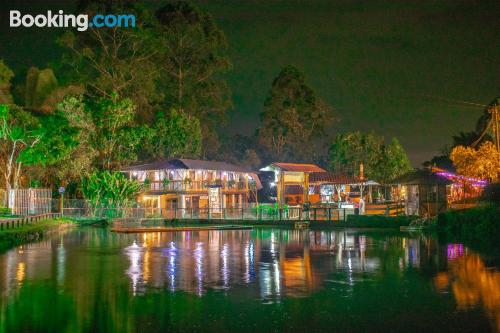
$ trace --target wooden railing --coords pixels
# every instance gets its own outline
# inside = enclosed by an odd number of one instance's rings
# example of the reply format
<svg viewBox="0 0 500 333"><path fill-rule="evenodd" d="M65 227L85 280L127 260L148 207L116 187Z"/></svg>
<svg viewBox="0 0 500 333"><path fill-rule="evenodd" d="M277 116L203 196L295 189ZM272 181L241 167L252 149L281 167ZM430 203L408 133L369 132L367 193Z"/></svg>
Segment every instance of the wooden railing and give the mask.
<svg viewBox="0 0 500 333"><path fill-rule="evenodd" d="M219 181L215 181L211 182L207 181L198 181L176 180L172 180L167 182L161 181L156 181L150 182L149 187L149 191L169 191L173 192L192 191L196 191L205 190L213 186L220 186L222 190L243 190L246 188L246 184L243 182Z"/></svg>
<svg viewBox="0 0 500 333"><path fill-rule="evenodd" d="M404 203L387 203L385 204L366 204L365 209L366 216L367 215L377 215L394 216L401 215L405 214L405 207Z"/></svg>
<svg viewBox="0 0 500 333"><path fill-rule="evenodd" d="M43 214L27 216L12 218L0 218L0 230L16 228L24 225L31 224L41 221L49 219L57 218L61 217L61 213L46 213Z"/></svg>

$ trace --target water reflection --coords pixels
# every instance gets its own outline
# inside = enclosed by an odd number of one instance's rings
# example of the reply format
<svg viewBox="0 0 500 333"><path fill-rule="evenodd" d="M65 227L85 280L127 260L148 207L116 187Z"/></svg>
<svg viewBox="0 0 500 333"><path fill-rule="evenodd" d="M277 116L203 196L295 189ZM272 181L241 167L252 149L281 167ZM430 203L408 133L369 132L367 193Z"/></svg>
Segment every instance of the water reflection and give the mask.
<svg viewBox="0 0 500 333"><path fill-rule="evenodd" d="M156 293L186 293L200 300L213 291L266 303L281 305L284 299L299 299L316 295L328 295L333 300L336 296L348 299L372 299L376 303L382 301L373 296L379 286L384 286L384 297L410 289L412 283L417 291L413 297L418 297L419 289L430 288L426 294L441 305L442 298L453 297L454 310L465 311L483 308L493 320L495 329L500 331L500 273L461 244L439 244L435 238L401 233L368 233L345 230L339 231L321 231L270 229L139 234L114 234L98 229L82 229L59 237L15 248L0 255L1 316L5 314L7 302L14 302L23 289L41 281L53 283L58 294L70 295L72 305L82 313L89 313L100 306L113 309L114 322L127 322L126 315L113 308L117 298L126 305L136 299ZM417 304L421 301L415 298L408 302ZM102 310L104 316L110 310Z"/></svg>
<svg viewBox="0 0 500 333"><path fill-rule="evenodd" d="M448 254L451 258L448 271L439 273L434 279L436 287L441 290L446 290L451 289L456 300L458 309L463 311L474 308L481 305L485 308L490 316L496 320L496 328L500 333L500 272L487 268L479 255L475 254L464 255L463 246L460 244L455 244L450 252L450 246L448 246Z"/></svg>
<svg viewBox="0 0 500 333"><path fill-rule="evenodd" d="M358 233L345 231L340 232L278 230L236 231L207 231L180 233L146 234L130 239L131 244L122 251L130 263L127 272L133 294L146 292L147 287L168 287L171 291L182 290L202 296L208 289L217 289L226 290L239 285L249 285L259 291L260 298L269 300L278 299L283 296L301 297L321 288L330 273L341 273L345 278L344 282L350 285L367 278L365 274L376 274L381 268L381 249L384 256L389 255L393 257L389 264L395 265L389 269L403 270L409 267L420 267L420 247L426 247L426 243L419 238L407 238L400 235L388 238L377 239Z"/></svg>

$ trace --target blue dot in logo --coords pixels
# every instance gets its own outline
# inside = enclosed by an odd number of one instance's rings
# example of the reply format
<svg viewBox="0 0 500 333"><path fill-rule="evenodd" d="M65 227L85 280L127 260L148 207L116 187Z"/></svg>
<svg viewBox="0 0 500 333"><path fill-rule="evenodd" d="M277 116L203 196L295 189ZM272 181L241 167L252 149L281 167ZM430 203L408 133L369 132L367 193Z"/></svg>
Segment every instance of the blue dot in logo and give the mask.
<svg viewBox="0 0 500 333"><path fill-rule="evenodd" d="M89 24L89 27L93 27L93 23L91 21Z"/></svg>

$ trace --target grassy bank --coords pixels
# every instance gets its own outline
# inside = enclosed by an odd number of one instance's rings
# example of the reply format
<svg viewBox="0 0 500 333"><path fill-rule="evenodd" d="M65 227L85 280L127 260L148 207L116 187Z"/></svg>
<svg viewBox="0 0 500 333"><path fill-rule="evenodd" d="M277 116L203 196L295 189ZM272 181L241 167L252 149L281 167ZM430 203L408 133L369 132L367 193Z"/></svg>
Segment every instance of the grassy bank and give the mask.
<svg viewBox="0 0 500 333"><path fill-rule="evenodd" d="M2 230L0 232L0 250L4 250L17 245L36 240L42 238L49 232L57 229L63 226L67 226L74 223L71 220L62 218L63 219L51 219L21 226L20 227Z"/></svg>
<svg viewBox="0 0 500 333"><path fill-rule="evenodd" d="M448 211L438 216L438 230L447 240L457 242L464 243L471 247L480 251L496 255L500 255L500 206L496 205L487 205L463 210Z"/></svg>

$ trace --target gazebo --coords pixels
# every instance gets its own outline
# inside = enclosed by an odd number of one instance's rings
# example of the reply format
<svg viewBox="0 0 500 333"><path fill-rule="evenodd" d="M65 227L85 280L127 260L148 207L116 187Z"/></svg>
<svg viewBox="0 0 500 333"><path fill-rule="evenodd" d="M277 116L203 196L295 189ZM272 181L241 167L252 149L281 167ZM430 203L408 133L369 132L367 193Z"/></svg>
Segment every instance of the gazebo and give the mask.
<svg viewBox="0 0 500 333"><path fill-rule="evenodd" d="M286 196L290 195L294 197L293 204L301 204L309 202L309 180L310 174L317 173L323 173L327 171L314 164L296 163L275 162L259 170L261 171L273 171L275 175L275 180L274 185L277 186L277 202L280 206L286 203Z"/></svg>
<svg viewBox="0 0 500 333"><path fill-rule="evenodd" d="M434 173L430 170L425 169L410 172L393 180L391 186L391 190L393 199L405 203L405 210L407 215L434 216L445 211L448 207L448 202L447 198L452 182L448 179L440 176Z"/></svg>

